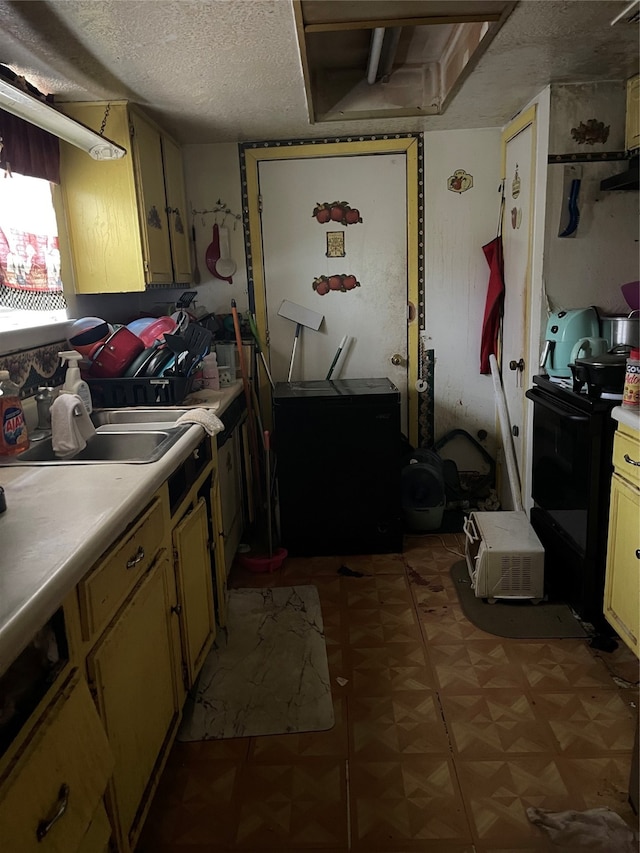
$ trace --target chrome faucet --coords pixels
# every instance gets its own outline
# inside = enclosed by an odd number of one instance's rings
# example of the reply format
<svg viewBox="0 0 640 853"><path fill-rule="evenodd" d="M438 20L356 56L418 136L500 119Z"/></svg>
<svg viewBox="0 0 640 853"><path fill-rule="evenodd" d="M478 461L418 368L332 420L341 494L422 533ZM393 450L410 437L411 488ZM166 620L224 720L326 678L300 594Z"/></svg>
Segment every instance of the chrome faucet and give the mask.
<svg viewBox="0 0 640 853"><path fill-rule="evenodd" d="M40 386L36 398L38 421L36 430L48 433L51 433L51 416L50 409L53 401L57 395L57 389L47 386Z"/></svg>

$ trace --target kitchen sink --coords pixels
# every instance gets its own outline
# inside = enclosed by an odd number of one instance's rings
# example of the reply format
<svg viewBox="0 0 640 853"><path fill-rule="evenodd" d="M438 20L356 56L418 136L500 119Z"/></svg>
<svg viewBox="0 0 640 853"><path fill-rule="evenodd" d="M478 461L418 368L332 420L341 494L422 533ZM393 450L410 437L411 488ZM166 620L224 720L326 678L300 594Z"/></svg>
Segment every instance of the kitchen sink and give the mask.
<svg viewBox="0 0 640 853"><path fill-rule="evenodd" d="M125 408L103 409L94 410L91 415L91 420L97 429L107 425L121 425L126 427L143 425L158 424L165 428L174 422L189 410L185 408L139 407L135 408Z"/></svg>
<svg viewBox="0 0 640 853"><path fill-rule="evenodd" d="M28 465L33 466L129 463L151 463L160 459L190 428L190 424L175 425L169 422L159 429L157 423L152 426L144 423L101 426L88 441L84 449L71 458L61 459L54 454L51 436L36 442L32 442L29 448L18 456L0 459L0 466Z"/></svg>

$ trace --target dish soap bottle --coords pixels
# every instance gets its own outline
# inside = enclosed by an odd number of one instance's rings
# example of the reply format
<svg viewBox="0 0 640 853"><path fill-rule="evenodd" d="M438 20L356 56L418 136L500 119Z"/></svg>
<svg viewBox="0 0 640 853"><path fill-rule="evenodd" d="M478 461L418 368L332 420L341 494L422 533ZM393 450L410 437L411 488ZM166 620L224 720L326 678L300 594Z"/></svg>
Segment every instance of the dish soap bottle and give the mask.
<svg viewBox="0 0 640 853"><path fill-rule="evenodd" d="M17 455L29 447L29 439L23 410L19 394L19 386L12 382L8 370L0 370L0 455L7 456Z"/></svg>
<svg viewBox="0 0 640 853"><path fill-rule="evenodd" d="M88 414L92 413L92 400L90 390L87 384L81 377L80 370L78 364L83 358L81 354L74 350L58 352L58 355L62 362L62 365L68 364L64 383L61 390L64 393L70 393L75 394L80 397Z"/></svg>

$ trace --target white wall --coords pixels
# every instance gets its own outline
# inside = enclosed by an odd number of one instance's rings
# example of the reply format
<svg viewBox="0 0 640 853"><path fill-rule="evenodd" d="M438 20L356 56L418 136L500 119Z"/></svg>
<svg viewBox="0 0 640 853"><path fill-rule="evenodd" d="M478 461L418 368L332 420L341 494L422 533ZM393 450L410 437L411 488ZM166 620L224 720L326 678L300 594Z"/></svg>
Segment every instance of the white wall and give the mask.
<svg viewBox="0 0 640 853"><path fill-rule="evenodd" d="M495 459L495 406L492 377L479 374L481 332L489 273L482 246L495 238L499 216L500 150L500 129L431 132L425 133L425 293L427 348L435 350L435 423L434 428L436 440L452 429L463 428L475 438L478 430L485 429L489 435L485 447ZM459 168L473 175L473 187L460 195L447 189L447 180Z"/></svg>
<svg viewBox="0 0 640 853"><path fill-rule="evenodd" d="M183 147L187 198L189 208L201 211L214 209L219 198L235 214L242 214L242 201L238 145L233 143L203 145L188 145ZM229 230L231 256L238 266L232 284L215 278L205 266L205 252L212 240L212 234L215 218L212 213L196 215L194 221L196 233L197 258L201 281L195 288L198 292L198 303L217 313L230 313L232 299L236 300L238 311L242 312L248 310L248 295L242 222L228 217L224 224ZM218 225L223 225L223 217L218 213Z"/></svg>

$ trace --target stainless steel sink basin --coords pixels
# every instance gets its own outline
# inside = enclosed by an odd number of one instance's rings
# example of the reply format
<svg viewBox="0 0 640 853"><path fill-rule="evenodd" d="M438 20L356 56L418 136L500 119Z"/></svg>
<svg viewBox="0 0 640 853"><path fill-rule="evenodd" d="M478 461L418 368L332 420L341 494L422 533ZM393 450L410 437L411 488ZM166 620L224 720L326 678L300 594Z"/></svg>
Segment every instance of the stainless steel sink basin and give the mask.
<svg viewBox="0 0 640 853"><path fill-rule="evenodd" d="M101 428L87 442L86 448L71 458L63 459L56 456L53 450L51 437L32 443L29 448L18 456L0 460L0 466L29 465L33 466L132 463L152 463L161 458L190 428L190 424L167 424L164 429L150 428L148 424L141 424L137 429L135 425L124 424L119 427Z"/></svg>
<svg viewBox="0 0 640 853"><path fill-rule="evenodd" d="M122 408L94 410L91 415L91 419L95 427L99 428L105 425L121 425L125 426L144 424L160 424L167 426L172 423L189 410L184 408L141 407L137 408Z"/></svg>

